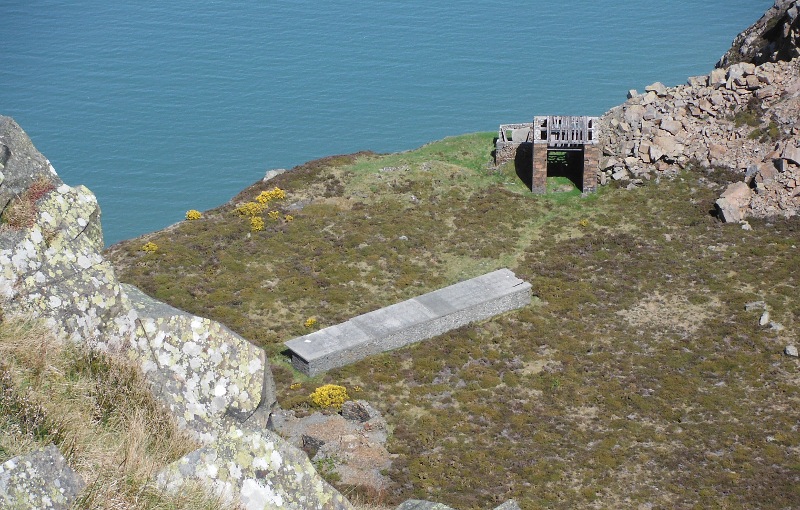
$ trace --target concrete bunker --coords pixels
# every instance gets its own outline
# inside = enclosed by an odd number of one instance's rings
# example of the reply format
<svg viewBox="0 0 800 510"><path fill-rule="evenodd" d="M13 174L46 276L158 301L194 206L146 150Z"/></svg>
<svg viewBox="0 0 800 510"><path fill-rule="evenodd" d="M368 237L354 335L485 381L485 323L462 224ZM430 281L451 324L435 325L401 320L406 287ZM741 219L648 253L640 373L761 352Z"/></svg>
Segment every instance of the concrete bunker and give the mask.
<svg viewBox="0 0 800 510"><path fill-rule="evenodd" d="M343 323L328 327L284 343L290 352L292 366L310 377L331 369L347 365L369 356L435 337L458 327L528 305L531 301L531 284L520 279L510 269L501 269L402 302L355 317Z"/></svg>
<svg viewBox="0 0 800 510"><path fill-rule="evenodd" d="M583 193L596 191L599 156L597 125L597 117L581 116L535 116L532 123L500 124L494 152L496 166L513 160L517 175L533 193L545 193L547 189L547 177L567 177Z"/></svg>

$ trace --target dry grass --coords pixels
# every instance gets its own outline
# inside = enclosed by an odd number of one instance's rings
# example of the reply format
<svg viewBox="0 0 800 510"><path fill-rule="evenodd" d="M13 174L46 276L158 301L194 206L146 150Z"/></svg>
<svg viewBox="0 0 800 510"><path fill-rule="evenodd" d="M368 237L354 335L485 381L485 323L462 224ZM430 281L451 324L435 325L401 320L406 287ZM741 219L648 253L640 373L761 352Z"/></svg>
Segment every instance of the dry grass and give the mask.
<svg viewBox="0 0 800 510"><path fill-rule="evenodd" d="M3 213L2 218L2 222L13 229L27 228L33 225L38 215L37 201L56 188L54 183L45 177L40 177L32 183L30 187L23 193L12 200Z"/></svg>
<svg viewBox="0 0 800 510"><path fill-rule="evenodd" d="M135 509L221 509L223 505L199 486L176 495L163 495L152 482L155 474L167 465L199 446L185 433L179 430L174 421L151 395L138 369L129 362L61 343L37 322L9 320L0 323L0 448L0 462L54 442L87 484L74 508Z"/></svg>

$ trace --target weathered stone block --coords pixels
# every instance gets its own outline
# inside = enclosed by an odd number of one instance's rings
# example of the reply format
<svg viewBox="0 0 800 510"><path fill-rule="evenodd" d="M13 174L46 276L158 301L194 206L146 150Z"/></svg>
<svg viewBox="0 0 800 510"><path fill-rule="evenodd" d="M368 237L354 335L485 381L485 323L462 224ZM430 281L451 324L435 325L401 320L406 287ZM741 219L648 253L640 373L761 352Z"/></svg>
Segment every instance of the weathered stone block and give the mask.
<svg viewBox="0 0 800 510"><path fill-rule="evenodd" d="M268 408L275 400L275 392L264 351L217 322L182 311L149 297L133 286L123 284L124 290L138 315L136 340L131 347L142 364L143 370L155 393L169 408L176 417L180 425L195 432L201 440L211 441L224 422L223 418L230 417L239 422L244 422L261 408Z"/></svg>
<svg viewBox="0 0 800 510"><path fill-rule="evenodd" d="M86 483L68 465L58 449L52 445L42 449L11 459L0 465L0 508L20 510L38 510L43 509L68 510Z"/></svg>

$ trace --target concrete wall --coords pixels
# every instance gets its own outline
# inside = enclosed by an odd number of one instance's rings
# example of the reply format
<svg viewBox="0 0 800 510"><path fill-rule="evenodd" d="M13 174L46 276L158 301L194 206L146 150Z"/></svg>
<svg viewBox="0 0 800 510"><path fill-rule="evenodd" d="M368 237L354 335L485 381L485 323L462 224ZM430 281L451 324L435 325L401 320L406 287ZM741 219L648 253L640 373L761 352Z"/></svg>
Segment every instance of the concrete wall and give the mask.
<svg viewBox="0 0 800 510"><path fill-rule="evenodd" d="M509 269L502 269L397 304L358 316L346 322L285 342L291 353L293 367L307 375L313 376L334 368L344 366L369 356L397 348L436 336L469 323L486 319L501 313L526 306L531 301L531 285L518 278Z"/></svg>

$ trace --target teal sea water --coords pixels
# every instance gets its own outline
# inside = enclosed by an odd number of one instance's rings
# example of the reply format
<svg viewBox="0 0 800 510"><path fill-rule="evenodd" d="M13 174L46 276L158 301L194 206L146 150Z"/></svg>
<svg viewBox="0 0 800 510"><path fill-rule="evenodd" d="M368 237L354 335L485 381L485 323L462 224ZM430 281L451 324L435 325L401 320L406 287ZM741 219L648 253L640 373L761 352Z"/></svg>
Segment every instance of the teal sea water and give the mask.
<svg viewBox="0 0 800 510"><path fill-rule="evenodd" d="M380 152L407 150L448 135L495 130L500 123L528 121L534 114L599 114L624 101L626 91L658 81L674 86L690 76L707 73L738 33L759 18L772 2L768 0L673 0L666 2L635 0L574 0L569 2L476 0L450 1L344 0L248 1L194 0L123 2L116 0L1 0L0 5L0 113L16 119L69 185L86 184L99 198L107 244L156 230L183 219L186 210L216 207L273 168L288 168L317 157L368 149Z"/></svg>

